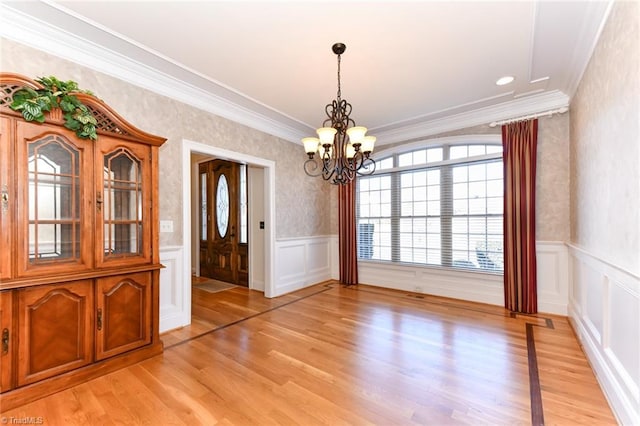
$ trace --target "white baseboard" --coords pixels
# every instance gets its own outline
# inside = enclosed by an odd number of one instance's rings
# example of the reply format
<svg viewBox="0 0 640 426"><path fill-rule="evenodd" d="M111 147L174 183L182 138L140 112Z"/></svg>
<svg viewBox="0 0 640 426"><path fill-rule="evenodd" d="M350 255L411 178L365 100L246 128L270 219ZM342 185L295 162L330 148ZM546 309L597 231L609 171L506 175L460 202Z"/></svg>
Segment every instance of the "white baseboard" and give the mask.
<svg viewBox="0 0 640 426"><path fill-rule="evenodd" d="M571 279L569 290L569 317L607 399L619 422L624 425L640 425L640 277L615 266L577 246L569 245L569 251Z"/></svg>

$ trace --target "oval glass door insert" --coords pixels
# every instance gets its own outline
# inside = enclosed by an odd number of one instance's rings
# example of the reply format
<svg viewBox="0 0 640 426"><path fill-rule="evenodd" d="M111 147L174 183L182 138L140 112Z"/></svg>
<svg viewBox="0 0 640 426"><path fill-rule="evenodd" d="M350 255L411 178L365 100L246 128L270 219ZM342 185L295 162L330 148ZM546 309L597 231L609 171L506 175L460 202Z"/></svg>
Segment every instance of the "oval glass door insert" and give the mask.
<svg viewBox="0 0 640 426"><path fill-rule="evenodd" d="M227 180L225 175L221 174L218 180L216 194L216 208L217 228L219 233L222 238L226 237L229 221L229 190Z"/></svg>

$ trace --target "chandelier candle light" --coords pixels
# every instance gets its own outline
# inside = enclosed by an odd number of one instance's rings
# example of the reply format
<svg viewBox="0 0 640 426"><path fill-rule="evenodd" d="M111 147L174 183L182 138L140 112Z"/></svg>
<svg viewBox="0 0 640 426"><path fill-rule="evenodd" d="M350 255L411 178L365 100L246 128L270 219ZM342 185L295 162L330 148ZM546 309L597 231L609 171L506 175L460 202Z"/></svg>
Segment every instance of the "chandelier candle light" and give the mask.
<svg viewBox="0 0 640 426"><path fill-rule="evenodd" d="M347 101L341 98L340 71L341 56L347 47L342 43L337 43L332 46L333 51L337 56L337 73L338 83L337 98L325 106L325 111L328 117L323 123L323 127L317 129L318 138L314 137L307 137L302 139L305 150L309 158L304 164L304 169L307 175L315 177L320 175L325 180L330 180L334 184L345 184L353 180L356 175L371 175L375 170L375 162L370 156L373 150L376 139L374 136L366 136L367 128L356 125L354 120L350 118L352 107ZM316 152L319 157L314 159Z"/></svg>

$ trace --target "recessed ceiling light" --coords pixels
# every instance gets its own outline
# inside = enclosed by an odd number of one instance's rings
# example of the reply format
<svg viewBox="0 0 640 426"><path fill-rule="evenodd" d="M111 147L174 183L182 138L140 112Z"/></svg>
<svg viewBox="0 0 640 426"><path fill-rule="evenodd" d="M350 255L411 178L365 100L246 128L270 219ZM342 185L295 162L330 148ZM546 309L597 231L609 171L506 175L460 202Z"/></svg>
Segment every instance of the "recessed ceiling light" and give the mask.
<svg viewBox="0 0 640 426"><path fill-rule="evenodd" d="M514 81L514 77L512 76L503 76L496 81L496 85L498 85L500 86L508 84Z"/></svg>

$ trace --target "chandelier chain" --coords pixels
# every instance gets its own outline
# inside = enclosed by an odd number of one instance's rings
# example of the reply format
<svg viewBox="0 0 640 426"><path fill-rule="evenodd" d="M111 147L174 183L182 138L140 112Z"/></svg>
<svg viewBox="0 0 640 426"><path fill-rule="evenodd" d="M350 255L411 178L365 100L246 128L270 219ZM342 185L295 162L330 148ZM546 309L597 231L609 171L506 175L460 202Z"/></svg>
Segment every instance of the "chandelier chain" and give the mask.
<svg viewBox="0 0 640 426"><path fill-rule="evenodd" d="M338 103L340 103L341 97L341 77L340 72L341 56L339 53L337 56L337 78L338 82L337 99Z"/></svg>

